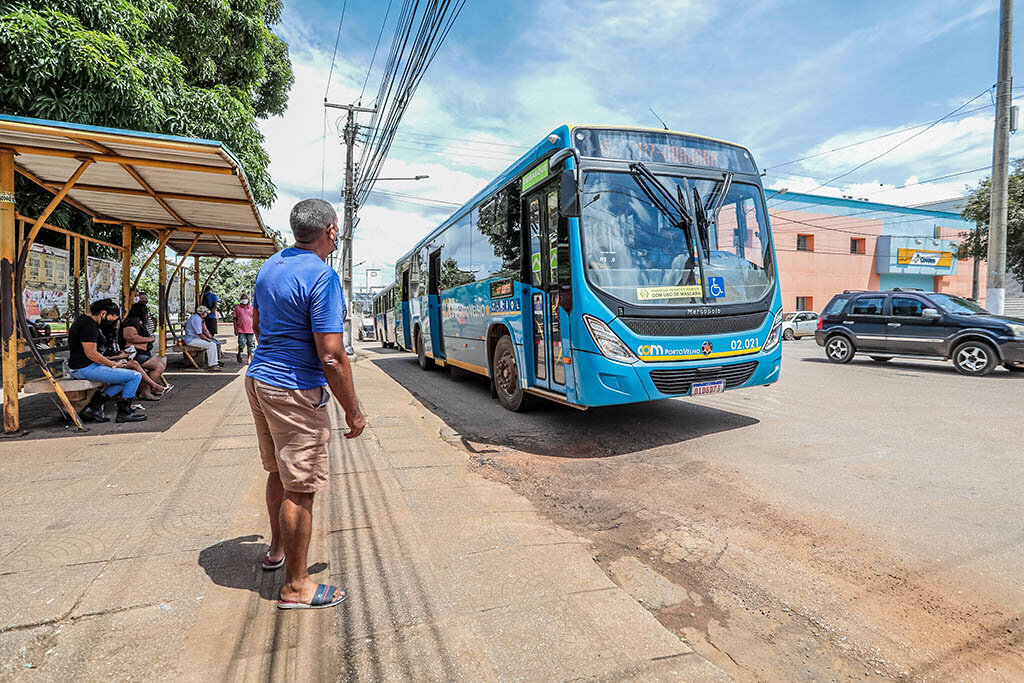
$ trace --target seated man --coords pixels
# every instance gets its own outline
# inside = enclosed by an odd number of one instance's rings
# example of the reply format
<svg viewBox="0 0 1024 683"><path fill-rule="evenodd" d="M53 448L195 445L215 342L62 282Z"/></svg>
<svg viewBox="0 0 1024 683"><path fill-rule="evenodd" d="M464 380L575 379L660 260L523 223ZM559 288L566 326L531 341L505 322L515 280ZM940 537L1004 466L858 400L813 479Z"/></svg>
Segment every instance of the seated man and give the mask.
<svg viewBox="0 0 1024 683"><path fill-rule="evenodd" d="M83 418L95 422L109 422L104 413L104 404L108 398L118 397L117 423L146 421L147 415L134 412L131 405L142 378L139 372L128 369L125 360L113 361L103 356L97 347L101 334L99 325L109 317L108 307L112 304L108 300L91 303L89 314L81 314L72 325L68 333L69 353L68 365L72 376L79 379L91 380L108 385L104 390L97 391L91 402L80 413Z"/></svg>
<svg viewBox="0 0 1024 683"><path fill-rule="evenodd" d="M210 310L205 306L199 306L185 324L184 333L184 344L202 348L206 351L208 365L207 369L211 371L220 371L221 364L218 359L219 345L213 336L206 329L203 323Z"/></svg>
<svg viewBox="0 0 1024 683"><path fill-rule="evenodd" d="M162 356L153 356L152 350L156 337L150 334L148 325L149 315L147 304L141 301L132 305L121 325L120 332L121 346L126 349L128 345L134 346L137 352L135 359L142 367L152 381L160 385L167 363L166 358Z"/></svg>

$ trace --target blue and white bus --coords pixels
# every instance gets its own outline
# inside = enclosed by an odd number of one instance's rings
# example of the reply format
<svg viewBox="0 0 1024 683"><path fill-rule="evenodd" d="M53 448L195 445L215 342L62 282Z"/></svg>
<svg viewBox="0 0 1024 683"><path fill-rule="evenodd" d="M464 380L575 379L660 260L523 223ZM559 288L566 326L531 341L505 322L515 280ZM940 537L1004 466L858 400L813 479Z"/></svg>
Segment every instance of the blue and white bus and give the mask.
<svg viewBox="0 0 1024 683"><path fill-rule="evenodd" d="M491 377L493 393L508 410L521 411L535 396L582 408L700 395L776 382L780 374L782 309L772 239L761 183L752 155L744 147L698 136L655 129L596 126L562 126L551 133L396 262L395 340L403 349L416 352L422 369L445 365Z"/></svg>
<svg viewBox="0 0 1024 683"><path fill-rule="evenodd" d="M396 290L393 283L373 297L372 308L376 338L385 349L393 346L395 341L396 309L397 305Z"/></svg>

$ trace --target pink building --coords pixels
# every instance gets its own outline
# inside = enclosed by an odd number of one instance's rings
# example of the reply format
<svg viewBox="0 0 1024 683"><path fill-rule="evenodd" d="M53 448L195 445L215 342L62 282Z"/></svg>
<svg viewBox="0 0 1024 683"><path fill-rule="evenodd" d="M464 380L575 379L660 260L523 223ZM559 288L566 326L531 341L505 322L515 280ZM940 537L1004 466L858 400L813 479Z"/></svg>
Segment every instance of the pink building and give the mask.
<svg viewBox="0 0 1024 683"><path fill-rule="evenodd" d="M775 244L784 310L821 310L835 294L847 289L871 290L905 288L947 292L967 297L972 294L973 262L955 258L963 235L976 227L956 213L929 209L879 204L866 201L781 192L774 195L768 190L768 206ZM984 305L985 264L980 263L980 304Z"/></svg>

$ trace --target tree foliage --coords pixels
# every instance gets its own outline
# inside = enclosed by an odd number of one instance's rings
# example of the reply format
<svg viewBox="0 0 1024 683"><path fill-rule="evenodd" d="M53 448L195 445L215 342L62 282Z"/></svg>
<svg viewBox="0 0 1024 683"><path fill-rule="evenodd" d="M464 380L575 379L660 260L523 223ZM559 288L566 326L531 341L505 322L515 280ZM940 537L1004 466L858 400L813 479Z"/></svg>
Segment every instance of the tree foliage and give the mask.
<svg viewBox="0 0 1024 683"><path fill-rule="evenodd" d="M1024 283L1024 159L1013 160L1013 169L1008 178L1007 257L1007 268L1019 282ZM991 178L986 178L974 189L962 213L964 219L976 222L978 229L964 234L960 254L962 258L987 258L991 189Z"/></svg>
<svg viewBox="0 0 1024 683"><path fill-rule="evenodd" d="M284 113L293 78L287 45L270 30L281 18L282 0L0 0L0 113L219 140L223 142L239 157L258 205L269 206L275 198L275 189L267 170L269 161L256 120ZM19 207L33 208L50 200L48 194L20 178L16 191ZM63 207L53 222L88 233L103 234L105 230Z"/></svg>

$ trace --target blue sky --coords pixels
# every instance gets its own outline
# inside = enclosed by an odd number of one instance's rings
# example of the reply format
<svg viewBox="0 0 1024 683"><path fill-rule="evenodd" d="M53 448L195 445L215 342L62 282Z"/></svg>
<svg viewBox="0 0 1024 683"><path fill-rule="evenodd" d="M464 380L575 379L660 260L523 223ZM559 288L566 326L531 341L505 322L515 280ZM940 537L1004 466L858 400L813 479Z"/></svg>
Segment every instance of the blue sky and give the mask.
<svg viewBox="0 0 1024 683"><path fill-rule="evenodd" d="M735 141L750 147L760 167L769 169L764 186L807 191L902 142L898 149L817 193L863 197L888 203L909 204L955 197L988 173L984 170L918 185L918 181L985 167L991 163L992 99L986 91L996 80L998 0L811 2L790 1L602 0L591 2L469 0L406 114L383 174L389 177L429 173L428 181L378 183L378 189L456 203L464 202L520 154L556 126L572 122L659 126L647 108L653 107L672 128ZM332 112L325 144L323 103L342 1L286 0L285 20L277 32L289 42L296 78L286 115L262 124L280 199L264 216L269 224L287 233L287 213L297 199L314 195L337 200L344 160ZM361 210L354 259L368 266L385 268L385 282L396 258L456 207L376 193ZM350 103L358 99L388 2L349 0L330 87L330 100ZM980 94L965 110L982 110L949 119L921 134L922 128L773 169L798 158L940 118ZM363 101L374 100L402 0L395 0Z"/></svg>

